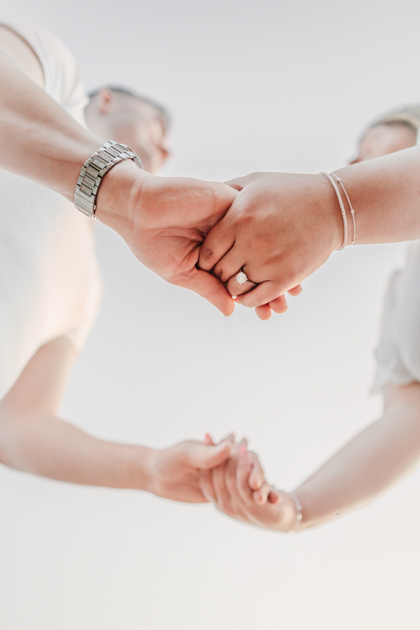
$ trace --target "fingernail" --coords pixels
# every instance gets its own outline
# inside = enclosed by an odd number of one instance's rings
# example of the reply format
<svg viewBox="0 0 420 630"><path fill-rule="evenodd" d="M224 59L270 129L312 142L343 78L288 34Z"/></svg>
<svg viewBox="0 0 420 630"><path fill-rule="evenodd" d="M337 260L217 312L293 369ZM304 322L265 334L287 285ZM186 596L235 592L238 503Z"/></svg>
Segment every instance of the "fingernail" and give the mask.
<svg viewBox="0 0 420 630"><path fill-rule="evenodd" d="M241 446L240 449L240 453L245 454L247 453L247 447L245 446Z"/></svg>

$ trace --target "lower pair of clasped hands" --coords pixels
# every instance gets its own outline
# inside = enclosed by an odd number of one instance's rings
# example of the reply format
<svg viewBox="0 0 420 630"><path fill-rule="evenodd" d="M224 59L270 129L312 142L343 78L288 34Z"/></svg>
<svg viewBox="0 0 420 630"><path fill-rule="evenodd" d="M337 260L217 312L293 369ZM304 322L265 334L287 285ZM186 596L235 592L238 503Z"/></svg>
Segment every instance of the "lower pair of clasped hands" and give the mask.
<svg viewBox="0 0 420 630"><path fill-rule="evenodd" d="M262 528L283 532L293 531L297 522L297 513L295 501L291 495L286 492L277 489L268 483L257 455L248 449L248 443L246 437L236 443L233 433L225 439L232 441L232 446L229 458L218 466L208 470L204 470L200 472L199 486L205 500L215 505L218 510L231 518ZM214 445L211 435L207 435L204 442L209 445Z"/></svg>

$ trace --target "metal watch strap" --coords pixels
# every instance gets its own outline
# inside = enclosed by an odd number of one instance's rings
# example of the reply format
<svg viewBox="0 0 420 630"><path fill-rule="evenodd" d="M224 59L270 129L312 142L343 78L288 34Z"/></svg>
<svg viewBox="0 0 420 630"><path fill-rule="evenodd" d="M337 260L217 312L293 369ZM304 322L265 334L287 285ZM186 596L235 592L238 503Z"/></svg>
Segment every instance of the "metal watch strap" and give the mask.
<svg viewBox="0 0 420 630"><path fill-rule="evenodd" d="M144 170L143 164L137 154L126 145L110 140L103 145L92 155L87 159L82 168L77 182L74 199L74 204L77 209L87 216L95 219L96 203L96 199L100 185L105 174L114 166L124 160L128 159L132 160L140 169Z"/></svg>

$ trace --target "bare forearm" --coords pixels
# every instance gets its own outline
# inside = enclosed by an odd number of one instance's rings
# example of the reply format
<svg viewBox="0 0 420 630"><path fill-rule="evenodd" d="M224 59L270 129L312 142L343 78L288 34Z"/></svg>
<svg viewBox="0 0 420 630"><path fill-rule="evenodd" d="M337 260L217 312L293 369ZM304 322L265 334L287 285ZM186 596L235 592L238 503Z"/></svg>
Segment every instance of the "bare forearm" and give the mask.
<svg viewBox="0 0 420 630"><path fill-rule="evenodd" d="M81 166L90 154L100 146L100 142L78 123L38 86L21 72L7 56L0 51L0 83L2 87L0 94L0 143L2 147L0 158L0 167L37 182L68 197L72 198Z"/></svg>
<svg viewBox="0 0 420 630"><path fill-rule="evenodd" d="M1 419L0 424L0 459L2 463L18 470L61 481L77 484L118 488L130 488L147 490L149 486L148 464L153 450L140 446L117 444L97 439L48 412L39 412L11 419Z"/></svg>
<svg viewBox="0 0 420 630"><path fill-rule="evenodd" d="M420 147L415 147L386 156L344 168L336 172L343 180L356 214L357 238L357 243L382 243L416 239L420 238L420 214L418 210L420 202Z"/></svg>
<svg viewBox="0 0 420 630"><path fill-rule="evenodd" d="M385 412L385 416L368 427L347 444L318 470L296 490L303 506L303 529L318 525L370 502L383 493L411 471L420 459L420 422L418 406L394 405Z"/></svg>

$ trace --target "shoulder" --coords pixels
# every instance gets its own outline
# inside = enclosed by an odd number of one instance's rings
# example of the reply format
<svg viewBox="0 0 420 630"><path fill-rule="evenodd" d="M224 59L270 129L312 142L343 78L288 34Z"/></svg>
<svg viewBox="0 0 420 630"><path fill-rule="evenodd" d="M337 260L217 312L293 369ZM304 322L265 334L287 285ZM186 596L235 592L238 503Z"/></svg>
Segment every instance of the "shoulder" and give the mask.
<svg viewBox="0 0 420 630"><path fill-rule="evenodd" d="M36 54L43 69L45 80L44 90L75 118L83 124L83 111L87 101L80 70L77 62L73 54L62 41L49 32L34 26L18 25L12 24L9 28L13 29L26 41Z"/></svg>

